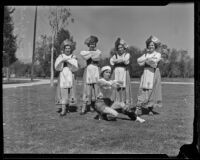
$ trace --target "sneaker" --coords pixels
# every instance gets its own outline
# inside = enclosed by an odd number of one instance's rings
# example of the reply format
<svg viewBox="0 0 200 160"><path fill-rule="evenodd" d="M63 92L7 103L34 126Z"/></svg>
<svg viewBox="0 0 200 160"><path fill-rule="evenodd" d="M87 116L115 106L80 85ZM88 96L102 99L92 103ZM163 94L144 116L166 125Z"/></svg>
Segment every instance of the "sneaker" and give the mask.
<svg viewBox="0 0 200 160"><path fill-rule="evenodd" d="M145 122L145 120L139 117L138 118L137 116L136 121L139 121L141 123Z"/></svg>
<svg viewBox="0 0 200 160"><path fill-rule="evenodd" d="M150 110L149 115L153 116L151 115L153 115L155 114L151 111Z"/></svg>
<svg viewBox="0 0 200 160"><path fill-rule="evenodd" d="M97 115L93 118L97 120L101 120L101 116L99 115Z"/></svg>
<svg viewBox="0 0 200 160"><path fill-rule="evenodd" d="M81 111L80 115L83 115L87 113L86 111Z"/></svg>
<svg viewBox="0 0 200 160"><path fill-rule="evenodd" d="M61 112L60 115L62 117L66 115L68 113L64 112Z"/></svg>
<svg viewBox="0 0 200 160"><path fill-rule="evenodd" d="M61 108L57 108L56 112L59 113L63 110Z"/></svg>

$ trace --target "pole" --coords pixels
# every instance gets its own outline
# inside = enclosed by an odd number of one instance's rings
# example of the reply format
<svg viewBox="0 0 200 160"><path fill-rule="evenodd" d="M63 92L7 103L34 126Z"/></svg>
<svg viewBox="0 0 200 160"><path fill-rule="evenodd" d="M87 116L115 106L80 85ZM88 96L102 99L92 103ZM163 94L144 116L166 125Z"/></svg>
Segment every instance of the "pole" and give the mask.
<svg viewBox="0 0 200 160"><path fill-rule="evenodd" d="M51 55L51 73L50 84L52 88L54 85L54 70L53 65L54 67L53 63L53 59L54 53L53 55L54 47L54 34L52 37L52 42Z"/></svg>
<svg viewBox="0 0 200 160"><path fill-rule="evenodd" d="M33 43L33 51L32 60L31 73L31 81L33 81L34 67L35 53L35 44L36 30L37 14L37 7L36 5L35 14L34 27Z"/></svg>

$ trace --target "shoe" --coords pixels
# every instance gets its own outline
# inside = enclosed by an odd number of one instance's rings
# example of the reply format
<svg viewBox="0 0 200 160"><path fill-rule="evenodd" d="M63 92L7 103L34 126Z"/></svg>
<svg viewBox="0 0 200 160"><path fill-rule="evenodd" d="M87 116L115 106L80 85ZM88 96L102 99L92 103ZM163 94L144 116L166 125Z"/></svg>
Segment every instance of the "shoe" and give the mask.
<svg viewBox="0 0 200 160"><path fill-rule="evenodd" d="M60 116L62 117L66 115L66 112L62 113L61 111Z"/></svg>
<svg viewBox="0 0 200 160"><path fill-rule="evenodd" d="M99 120L103 120L105 118L103 117L102 116L98 114L98 115L95 116L94 119Z"/></svg>
<svg viewBox="0 0 200 160"><path fill-rule="evenodd" d="M155 114L151 111L150 110L149 115L153 116L151 115L153 115Z"/></svg>
<svg viewBox="0 0 200 160"><path fill-rule="evenodd" d="M59 108L55 111L58 113L60 113L62 110L63 109Z"/></svg>
<svg viewBox="0 0 200 160"><path fill-rule="evenodd" d="M61 109L60 116L65 116L66 114L67 109L66 105L63 105Z"/></svg>
<svg viewBox="0 0 200 160"><path fill-rule="evenodd" d="M99 120L101 120L99 115L96 115L94 118L94 119Z"/></svg>
<svg viewBox="0 0 200 160"><path fill-rule="evenodd" d="M137 116L136 121L139 121L141 123L145 122L145 120L139 117L138 118Z"/></svg>
<svg viewBox="0 0 200 160"><path fill-rule="evenodd" d="M95 112L95 109L92 107L90 107L90 112Z"/></svg>
<svg viewBox="0 0 200 160"><path fill-rule="evenodd" d="M80 113L80 115L84 115L88 112L84 111Z"/></svg>

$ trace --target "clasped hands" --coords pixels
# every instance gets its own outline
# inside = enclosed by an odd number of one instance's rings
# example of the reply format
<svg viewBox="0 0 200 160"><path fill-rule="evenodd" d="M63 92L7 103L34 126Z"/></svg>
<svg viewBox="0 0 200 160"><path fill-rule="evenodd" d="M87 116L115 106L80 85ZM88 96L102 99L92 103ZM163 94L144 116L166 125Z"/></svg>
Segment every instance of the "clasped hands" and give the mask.
<svg viewBox="0 0 200 160"><path fill-rule="evenodd" d="M112 85L114 88L118 88L122 86L123 85L123 81L112 80L114 81L112 81Z"/></svg>
<svg viewBox="0 0 200 160"><path fill-rule="evenodd" d="M120 58L117 58L113 59L113 62L116 63L120 63L124 62L124 60Z"/></svg>

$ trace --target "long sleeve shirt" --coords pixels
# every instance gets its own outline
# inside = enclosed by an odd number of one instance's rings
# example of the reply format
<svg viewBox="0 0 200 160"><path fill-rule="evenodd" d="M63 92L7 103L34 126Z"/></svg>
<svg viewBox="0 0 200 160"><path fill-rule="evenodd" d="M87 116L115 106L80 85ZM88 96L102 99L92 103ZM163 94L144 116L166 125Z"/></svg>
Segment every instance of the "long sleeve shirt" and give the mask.
<svg viewBox="0 0 200 160"><path fill-rule="evenodd" d="M92 84L97 83L97 82L99 78L99 69L97 65L92 63L91 63L87 65L86 70L86 84ZM92 61L100 61L101 57L102 54L100 50L97 49L96 51L81 51L80 54L86 61L90 59L92 59Z"/></svg>
<svg viewBox="0 0 200 160"><path fill-rule="evenodd" d="M74 76L72 72L74 72L78 70L78 63L75 56L74 55L70 55L68 56L64 54L62 54L58 56L55 62L55 70L60 71L60 75L59 73L60 79L60 84L59 84L61 88L71 88L73 84L73 76Z"/></svg>
<svg viewBox="0 0 200 160"><path fill-rule="evenodd" d="M154 68L156 68L158 63L161 59L161 54L158 52L154 51L154 52L150 54L150 53L145 54L138 58L137 61L140 66L145 66L143 74L141 78L141 80L140 87L143 88L148 89L152 89L153 87L154 72Z"/></svg>
<svg viewBox="0 0 200 160"><path fill-rule="evenodd" d="M121 55L113 55L110 60L110 64L115 66L114 73L114 79L118 81L123 81L123 83L122 87L126 87L126 70L125 66L129 64L130 59L130 55L129 53L125 53Z"/></svg>
<svg viewBox="0 0 200 160"><path fill-rule="evenodd" d="M97 81L99 82L97 83L99 87L99 92L98 97L101 98L110 98L112 94L113 90L113 89L117 88L117 85L121 85L115 80L108 80L108 81L103 78L101 78Z"/></svg>

